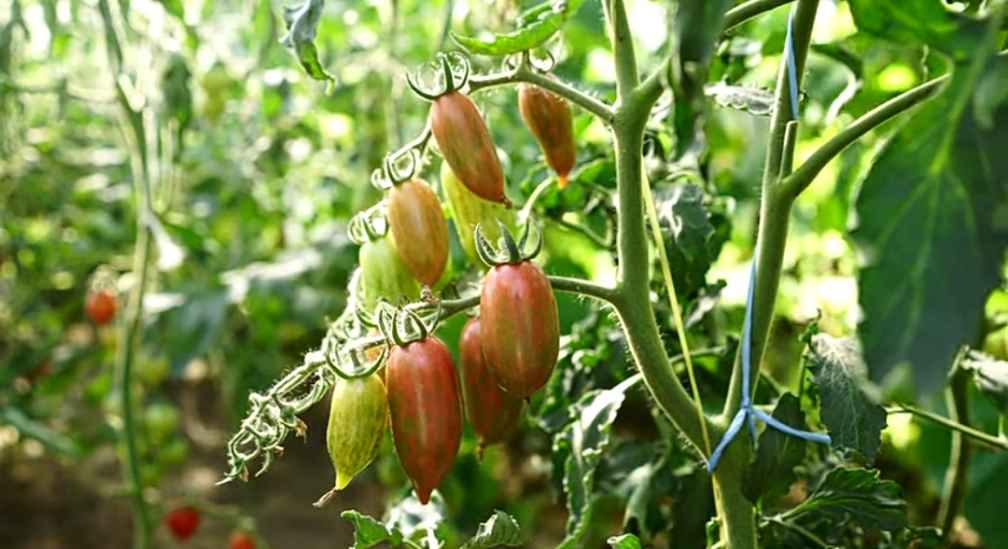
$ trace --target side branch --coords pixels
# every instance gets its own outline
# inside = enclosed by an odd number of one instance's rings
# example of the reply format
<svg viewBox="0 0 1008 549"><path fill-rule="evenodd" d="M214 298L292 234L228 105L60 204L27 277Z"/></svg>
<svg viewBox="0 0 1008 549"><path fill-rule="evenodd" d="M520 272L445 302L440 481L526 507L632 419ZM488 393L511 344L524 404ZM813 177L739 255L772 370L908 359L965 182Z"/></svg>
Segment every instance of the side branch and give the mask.
<svg viewBox="0 0 1008 549"><path fill-rule="evenodd" d="M749 0L727 11L724 17L724 30L727 31L757 16L781 6L792 2L794 0Z"/></svg>
<svg viewBox="0 0 1008 549"><path fill-rule="evenodd" d="M481 76L476 74L469 78L469 89L471 93L487 88L522 82L534 84L550 91L566 99L598 117L607 124L611 124L614 117L614 111L610 105L575 88L567 83L540 73L523 64L512 70L506 72Z"/></svg>
<svg viewBox="0 0 1008 549"><path fill-rule="evenodd" d="M945 75L931 80L907 91L883 103L860 117L846 128L834 136L816 151L795 171L780 183L783 192L794 198L805 189L828 163L848 146L868 132L921 102L930 98L949 77Z"/></svg>

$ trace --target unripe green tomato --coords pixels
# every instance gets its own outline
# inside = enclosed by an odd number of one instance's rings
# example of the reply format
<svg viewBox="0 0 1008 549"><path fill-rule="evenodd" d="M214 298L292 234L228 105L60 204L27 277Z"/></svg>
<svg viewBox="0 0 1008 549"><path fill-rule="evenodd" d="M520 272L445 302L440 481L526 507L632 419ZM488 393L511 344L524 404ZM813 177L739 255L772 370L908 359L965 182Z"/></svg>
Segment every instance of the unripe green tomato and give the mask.
<svg viewBox="0 0 1008 549"><path fill-rule="evenodd" d="M462 247L475 264L485 268L476 252L474 235L477 224L480 225L483 236L493 244L501 236L497 221L502 221L513 232L517 226L515 213L503 204L482 199L470 191L453 172L447 162L443 162L441 169L441 183Z"/></svg>
<svg viewBox="0 0 1008 549"><path fill-rule="evenodd" d="M167 403L156 403L150 405L145 409L143 419L144 425L151 442L158 443L165 441L177 432L179 424L179 413L175 406Z"/></svg>
<svg viewBox="0 0 1008 549"><path fill-rule="evenodd" d="M1008 325L988 334L985 338L983 346L984 352L1000 360L1008 360Z"/></svg>
<svg viewBox="0 0 1008 549"><path fill-rule="evenodd" d="M359 252L359 262L362 270L361 295L365 309L372 311L381 297L394 304L415 301L420 297L420 286L407 266L400 258L392 235L390 233L382 237L367 242L362 245Z"/></svg>
<svg viewBox="0 0 1008 549"><path fill-rule="evenodd" d="M166 466L172 467L182 465L187 460L189 453L189 449L188 445L184 439L180 437L175 437L172 441L163 447L158 454L158 459Z"/></svg>
<svg viewBox="0 0 1008 549"><path fill-rule="evenodd" d="M384 383L376 372L368 377L348 380L340 378L334 386L327 429L327 447L336 476L334 488L340 491L377 456L388 424L389 408Z"/></svg>
<svg viewBox="0 0 1008 549"><path fill-rule="evenodd" d="M170 365L167 359L160 358L138 361L136 372L137 377L142 383L148 387L153 387L158 385L166 379L170 372Z"/></svg>

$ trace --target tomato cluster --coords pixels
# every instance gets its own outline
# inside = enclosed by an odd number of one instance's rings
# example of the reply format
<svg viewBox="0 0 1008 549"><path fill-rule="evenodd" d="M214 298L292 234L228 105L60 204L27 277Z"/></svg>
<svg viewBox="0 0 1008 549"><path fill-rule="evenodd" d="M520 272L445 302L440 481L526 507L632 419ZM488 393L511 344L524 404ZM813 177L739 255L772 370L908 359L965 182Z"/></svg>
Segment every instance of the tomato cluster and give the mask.
<svg viewBox="0 0 1008 549"><path fill-rule="evenodd" d="M366 352L361 355L373 365L353 374L340 371L333 390L328 430L328 449L336 474L335 491L340 490L376 456L388 425L401 464L412 483L419 501L424 504L452 468L463 434L463 412L480 441L479 449L504 441L519 428L526 400L548 381L559 354L559 322L556 302L548 276L532 261L540 246L530 253L524 251L530 225L518 243L512 235L518 220L505 196L503 171L488 129L474 102L454 86L452 73L445 63L446 89L437 95L420 93L432 101L429 129L443 157L439 185L465 253L488 268L482 282L478 315L468 321L459 339L460 373L446 344L432 334L436 318L429 327L418 315L393 305L416 304L418 297L436 304L437 298L419 288L432 288L444 279L449 257L448 227L437 192L415 174L419 159L409 150L409 173L401 175L390 157L378 182L386 191L386 200L355 218L350 234L360 245L360 286L351 290L357 297L358 317L381 331L391 351L378 358ZM523 86L519 92L519 109L563 187L575 162L571 111L566 102L540 87Z"/></svg>

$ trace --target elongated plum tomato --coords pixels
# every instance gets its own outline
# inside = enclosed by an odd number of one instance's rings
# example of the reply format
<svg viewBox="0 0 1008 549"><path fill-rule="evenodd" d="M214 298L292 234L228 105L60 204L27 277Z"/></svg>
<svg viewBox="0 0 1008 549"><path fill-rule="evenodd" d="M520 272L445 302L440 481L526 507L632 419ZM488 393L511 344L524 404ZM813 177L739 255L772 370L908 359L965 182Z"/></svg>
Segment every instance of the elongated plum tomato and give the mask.
<svg viewBox="0 0 1008 549"><path fill-rule="evenodd" d="M480 304L483 354L500 387L516 398L527 398L546 383L557 361L559 350L559 323L557 306L549 280L541 269L529 260L514 264L503 264L492 268L484 278Z"/></svg>
<svg viewBox="0 0 1008 549"><path fill-rule="evenodd" d="M439 485L451 468L460 444L462 432L462 416L458 382L451 355L445 344L434 336L393 349L389 358L386 374L392 434L401 464L412 482L419 501L424 504L428 502L432 491Z"/></svg>
<svg viewBox="0 0 1008 549"><path fill-rule="evenodd" d="M503 172L488 129L476 106L470 98L456 91L453 91L442 95L433 101L430 117L433 135L444 157L454 172L470 191L482 198L496 202L506 202Z"/></svg>
<svg viewBox="0 0 1008 549"><path fill-rule="evenodd" d="M503 221L510 230L516 229L515 211L502 204L482 199L470 191L456 176L446 161L441 166L441 185L463 249L476 265L483 265L476 252L474 235L476 226L480 225L484 236L491 242L495 242L501 237L497 220Z"/></svg>
<svg viewBox="0 0 1008 549"><path fill-rule="evenodd" d="M363 243L359 252L359 261L362 271L362 287L361 296L366 310L373 310L379 299L383 297L393 304L419 299L420 287L407 266L400 258L392 234Z"/></svg>
<svg viewBox="0 0 1008 549"><path fill-rule="evenodd" d="M467 419L480 439L480 448L503 441L513 433L520 423L524 401L505 392L500 388L483 355L481 325L480 318L472 318L467 322L462 331L459 344L463 397Z"/></svg>
<svg viewBox="0 0 1008 549"><path fill-rule="evenodd" d="M108 290L96 290L88 293L85 303L85 310L89 318L97 325L101 326L109 324L115 317L118 306L118 301L116 295Z"/></svg>
<svg viewBox="0 0 1008 549"><path fill-rule="evenodd" d="M546 157L546 161L557 174L559 188L566 186L568 176L575 163L576 153L573 135L573 126L571 110L566 100L540 87L529 84L524 84L519 87L519 110L524 121L538 141Z"/></svg>
<svg viewBox="0 0 1008 549"><path fill-rule="evenodd" d="M385 387L379 375L375 373L367 377L347 380L340 378L334 386L327 429L327 447L336 476L334 489L341 490L377 456L388 422L388 404Z"/></svg>
<svg viewBox="0 0 1008 549"><path fill-rule="evenodd" d="M399 256L417 279L428 286L433 286L440 278L447 262L449 250L447 223L437 196L427 183L418 179L412 179L390 188L388 199L388 220L391 232L398 244Z"/></svg>

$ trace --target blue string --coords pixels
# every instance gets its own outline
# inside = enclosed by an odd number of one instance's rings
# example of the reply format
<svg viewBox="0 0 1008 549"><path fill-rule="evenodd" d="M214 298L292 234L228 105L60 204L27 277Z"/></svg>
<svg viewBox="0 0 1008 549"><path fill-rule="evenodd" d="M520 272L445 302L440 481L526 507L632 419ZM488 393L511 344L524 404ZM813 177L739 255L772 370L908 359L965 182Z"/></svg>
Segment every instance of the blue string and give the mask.
<svg viewBox="0 0 1008 549"><path fill-rule="evenodd" d="M831 438L826 434L799 430L785 424L760 409L754 407L751 401L750 379L751 375L752 320L754 305L754 295L756 283L756 258L759 254L755 254L751 265L741 343L742 385L740 409L733 418L724 435L711 454L707 466L708 472L713 472L725 450L742 429L743 423L748 423L749 431L754 444L757 440L756 419L763 421L768 426L791 436L818 443L831 444ZM792 38L793 9L788 18L784 60L790 94L790 105L793 120L799 118L799 107L796 68Z"/></svg>

